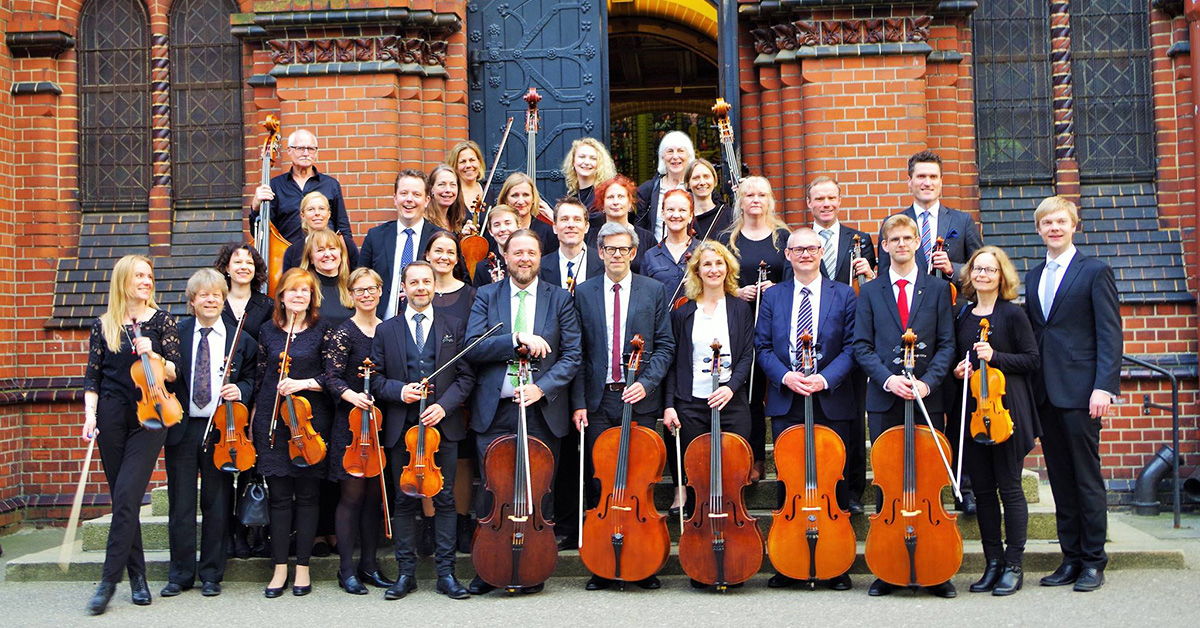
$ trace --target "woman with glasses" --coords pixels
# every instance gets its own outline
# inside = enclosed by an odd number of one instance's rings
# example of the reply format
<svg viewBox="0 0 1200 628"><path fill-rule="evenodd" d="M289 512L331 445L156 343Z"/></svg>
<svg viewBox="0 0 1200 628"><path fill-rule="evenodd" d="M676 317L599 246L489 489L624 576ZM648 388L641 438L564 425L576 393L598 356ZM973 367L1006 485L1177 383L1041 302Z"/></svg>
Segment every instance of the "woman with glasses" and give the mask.
<svg viewBox="0 0 1200 628"><path fill-rule="evenodd" d="M1019 282L1016 270L1006 254L996 246L984 246L975 252L961 270L962 297L972 301L958 309L956 319L957 355L967 357L957 364L954 374L960 381L968 378L972 370L978 369L981 360L1004 374L1006 379L1003 401L1013 420L1013 433L1007 440L994 445L982 444L968 435L963 444L963 460L974 486L981 540L987 564L982 578L970 586L970 592L990 592L998 596L1011 595L1020 589L1023 582L1022 559L1027 536L1028 508L1021 481L1024 458L1033 447L1041 431L1029 377L1038 370L1041 364L1038 346L1025 310L1011 301L1017 297ZM980 342L981 322L988 320L990 332L987 342ZM1003 506L1003 527L1008 543L1001 542L1001 502ZM975 399L968 399L968 420L975 407Z"/></svg>

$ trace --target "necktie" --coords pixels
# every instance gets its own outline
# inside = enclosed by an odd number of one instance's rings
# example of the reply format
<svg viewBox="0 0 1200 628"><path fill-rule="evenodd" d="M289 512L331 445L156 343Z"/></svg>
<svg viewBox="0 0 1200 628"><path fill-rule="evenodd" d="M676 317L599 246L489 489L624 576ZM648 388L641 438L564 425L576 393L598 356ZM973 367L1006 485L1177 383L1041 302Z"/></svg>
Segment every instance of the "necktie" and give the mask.
<svg viewBox="0 0 1200 628"><path fill-rule="evenodd" d="M411 228L406 228L403 233L406 235L406 240L402 252L400 269L401 271L414 260L414 245L413 238L415 231Z"/></svg>
<svg viewBox="0 0 1200 628"><path fill-rule="evenodd" d="M1060 265L1055 261L1048 261L1046 265L1046 271L1041 298L1041 305L1044 319L1048 319L1055 294L1056 273Z"/></svg>
<svg viewBox="0 0 1200 628"><path fill-rule="evenodd" d="M898 310L902 329L907 329L909 316L909 303L906 288L909 283L907 279L899 279L895 282L899 289L897 298Z"/></svg>
<svg viewBox="0 0 1200 628"><path fill-rule="evenodd" d="M924 254L927 265L931 265L932 253L932 238L928 211L923 211L920 216L920 229L921 247Z"/></svg>
<svg viewBox="0 0 1200 628"><path fill-rule="evenodd" d="M574 261L567 261L567 278L573 279L575 278L574 265Z"/></svg>
<svg viewBox="0 0 1200 628"><path fill-rule="evenodd" d="M824 241L823 243L824 249L822 263L828 278L833 279L836 272L836 260L837 252L830 244L833 235L833 231L828 229L822 229L820 234Z"/></svg>
<svg viewBox="0 0 1200 628"><path fill-rule="evenodd" d="M200 408L207 406L212 401L211 376L211 362L208 336L213 328L200 328L201 337L198 346L193 377L193 403Z"/></svg>
<svg viewBox="0 0 1200 628"><path fill-rule="evenodd" d="M801 336L806 332L811 335L813 318L812 305L810 300L811 290L807 287L802 287L800 293L802 298L799 307L797 319L795 343L795 362L799 364L800 351L802 347Z"/></svg>
<svg viewBox="0 0 1200 628"><path fill-rule="evenodd" d="M611 370L611 377L614 382L622 382L621 371L621 359L622 341L620 311L620 284L613 284L613 324Z"/></svg>
<svg viewBox="0 0 1200 628"><path fill-rule="evenodd" d="M414 246L413 237L415 233L412 228L407 228L402 231L406 236L400 256L400 263L393 268L391 288L388 305L384 316L386 320L400 313L398 305L402 290L401 281L403 269L414 260Z"/></svg>
<svg viewBox="0 0 1200 628"><path fill-rule="evenodd" d="M414 313L413 317L415 325L415 330L414 330L416 346L418 352L423 351L426 339L423 324L425 317L425 315L421 313Z"/></svg>
<svg viewBox="0 0 1200 628"><path fill-rule="evenodd" d="M526 319L527 315L526 308L526 298L528 295L528 291L522 290L518 292L519 303L514 323L514 334L519 333L523 333L527 331L527 326ZM511 380L514 388L520 385L515 364L510 367Z"/></svg>

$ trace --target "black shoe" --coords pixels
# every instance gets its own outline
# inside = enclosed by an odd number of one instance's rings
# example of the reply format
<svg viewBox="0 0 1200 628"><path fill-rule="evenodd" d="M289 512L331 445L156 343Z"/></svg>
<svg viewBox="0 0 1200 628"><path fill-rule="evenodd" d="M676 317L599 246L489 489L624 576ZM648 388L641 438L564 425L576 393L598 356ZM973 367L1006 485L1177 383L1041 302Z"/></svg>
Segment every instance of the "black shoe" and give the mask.
<svg viewBox="0 0 1200 628"><path fill-rule="evenodd" d="M422 518L418 534L416 545L416 552L419 557L423 558L427 558L433 555L434 549L434 519L431 517Z"/></svg>
<svg viewBox="0 0 1200 628"><path fill-rule="evenodd" d="M590 591L605 590L611 587L614 581L595 575L593 575L587 582L585 586L585 590Z"/></svg>
<svg viewBox="0 0 1200 628"><path fill-rule="evenodd" d="M395 584L395 581L388 579L378 570L373 571L369 573L360 569L356 574L359 581L364 584L373 586L377 588L387 588Z"/></svg>
<svg viewBox="0 0 1200 628"><path fill-rule="evenodd" d="M417 590L417 584L414 576L408 575L399 575L396 582L385 591L385 600L396 600L403 599L407 594Z"/></svg>
<svg viewBox="0 0 1200 628"><path fill-rule="evenodd" d="M960 510L964 514L970 516L977 516L977 504L973 492L964 492Z"/></svg>
<svg viewBox="0 0 1200 628"><path fill-rule="evenodd" d="M170 582L160 590L160 597L173 597L179 595L185 591L190 590L193 586L184 586L176 583Z"/></svg>
<svg viewBox="0 0 1200 628"><path fill-rule="evenodd" d="M456 548L459 553L470 554L473 537L476 525L474 520L468 515L457 514L456 539Z"/></svg>
<svg viewBox="0 0 1200 628"><path fill-rule="evenodd" d="M841 591L852 589L852 584L851 579L848 573L846 573L826 581L825 584L830 590Z"/></svg>
<svg viewBox="0 0 1200 628"><path fill-rule="evenodd" d="M327 557L331 555L331 546L324 541L317 541L312 547L311 552L311 556L316 557Z"/></svg>
<svg viewBox="0 0 1200 628"><path fill-rule="evenodd" d="M288 581L286 577L284 582L279 588L264 587L264 597L268 599L273 599L281 597L283 595L283 591L288 587Z"/></svg>
<svg viewBox="0 0 1200 628"><path fill-rule="evenodd" d="M864 512L864 507L860 500L854 499L849 499L848 504L847 511L852 515L862 515Z"/></svg>
<svg viewBox="0 0 1200 628"><path fill-rule="evenodd" d="M239 559L248 559L251 555L251 549L244 534L235 532L233 536L233 545L234 549L232 553L233 556Z"/></svg>
<svg viewBox="0 0 1200 628"><path fill-rule="evenodd" d="M152 598L148 585L144 575L130 576L130 582L132 597L131 597L133 604L141 606L147 606L151 604Z"/></svg>
<svg viewBox="0 0 1200 628"><path fill-rule="evenodd" d="M776 572L768 581L766 585L770 588L787 588L798 583L798 580L792 578Z"/></svg>
<svg viewBox="0 0 1200 628"><path fill-rule="evenodd" d="M354 595L365 595L369 594L369 590L363 584L356 575L353 575L344 579L339 576L338 579L339 586L348 593Z"/></svg>
<svg viewBox="0 0 1200 628"><path fill-rule="evenodd" d="M1010 565L1005 568L992 590L992 595L997 596L1006 596L1011 595L1021 589L1023 584L1023 567Z"/></svg>
<svg viewBox="0 0 1200 628"><path fill-rule="evenodd" d="M476 576L468 586L468 590L471 595L482 595L490 592L496 589L496 587L487 583L478 576Z"/></svg>
<svg viewBox="0 0 1200 628"><path fill-rule="evenodd" d="M576 542L576 537L568 535L558 535L556 538L557 547L559 551L567 551L575 549L578 549Z"/></svg>
<svg viewBox="0 0 1200 628"><path fill-rule="evenodd" d="M292 590L293 596L298 597L307 596L312 592L313 588L311 583L308 585L293 585Z"/></svg>
<svg viewBox="0 0 1200 628"><path fill-rule="evenodd" d="M205 597L215 597L220 595L222 591L221 584L217 582L204 582L201 591L201 595Z"/></svg>
<svg viewBox="0 0 1200 628"><path fill-rule="evenodd" d="M116 589L116 583L105 581L101 581L98 585L93 597L88 601L87 608L90 615L99 615L104 613Z"/></svg>
<svg viewBox="0 0 1200 628"><path fill-rule="evenodd" d="M1004 570L1004 565L1002 561L998 559L992 559L987 561L986 566L981 578L976 582L969 586L969 591L975 593L992 591Z"/></svg>
<svg viewBox="0 0 1200 628"><path fill-rule="evenodd" d="M949 599L957 597L957 592L955 587L952 582L948 581L941 584L928 587L925 587L925 590L932 595L940 598Z"/></svg>
<svg viewBox="0 0 1200 628"><path fill-rule="evenodd" d="M877 578L870 586L868 592L869 596L886 596L891 594L895 587L891 584Z"/></svg>
<svg viewBox="0 0 1200 628"><path fill-rule="evenodd" d="M1074 590L1080 592L1088 592L1097 590L1103 586L1104 582L1103 570L1092 567L1086 567L1080 573L1074 585Z"/></svg>
<svg viewBox="0 0 1200 628"><path fill-rule="evenodd" d="M634 583L641 588L647 590L656 590L661 588L661 581L655 576L651 576L647 578Z"/></svg>
<svg viewBox="0 0 1200 628"><path fill-rule="evenodd" d="M437 592L455 600L468 599L470 595L469 591L458 581L454 575L450 574L451 575L439 576L436 586Z"/></svg>
<svg viewBox="0 0 1200 628"><path fill-rule="evenodd" d="M704 583L694 579L690 579L690 586L695 589L705 589L708 585Z"/></svg>
<svg viewBox="0 0 1200 628"><path fill-rule="evenodd" d="M521 593L529 595L539 593L544 590L544 583L540 583L529 587L520 588Z"/></svg>
<svg viewBox="0 0 1200 628"><path fill-rule="evenodd" d="M1056 571L1049 575L1041 578L1040 582L1041 586L1062 586L1074 583L1080 575L1081 567L1076 564L1062 563Z"/></svg>

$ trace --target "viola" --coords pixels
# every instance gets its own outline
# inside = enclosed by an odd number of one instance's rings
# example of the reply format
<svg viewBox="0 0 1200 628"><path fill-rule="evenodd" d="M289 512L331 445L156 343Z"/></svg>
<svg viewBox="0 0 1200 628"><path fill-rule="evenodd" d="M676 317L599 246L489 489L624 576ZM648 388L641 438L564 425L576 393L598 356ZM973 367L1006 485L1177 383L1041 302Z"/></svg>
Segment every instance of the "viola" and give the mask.
<svg viewBox="0 0 1200 628"><path fill-rule="evenodd" d="M783 575L806 582L809 588L814 588L818 580L828 580L847 573L856 558L856 539L849 514L838 506L835 493L836 483L841 480L846 453L844 444L836 432L826 426L814 424L813 396L804 396L804 423L787 428L775 441L774 453L778 478L787 488L783 507L775 511L767 542L767 553L775 569ZM814 350L812 336L806 331L801 336L798 370L807 376L815 373L815 362L820 358Z"/></svg>
<svg viewBox="0 0 1200 628"><path fill-rule="evenodd" d="M486 450L483 462L486 479L485 489L492 494L492 509L486 518L480 520L475 534L472 552L472 562L478 576L490 585L504 589L509 594L543 583L553 574L557 561L557 544L552 527L542 516L542 503L549 491L555 468L553 454L544 443L528 434L526 411L522 402L519 406L517 433L494 440ZM517 370L519 384L531 383L531 367L527 348L521 345L518 349Z"/></svg>
<svg viewBox="0 0 1200 628"><path fill-rule="evenodd" d="M371 390L371 376L376 365L367 357L359 368L364 382L364 393L372 400L369 409L365 411L355 406L347 416L350 428L354 434L352 441L343 454L343 467L348 474L357 477L379 477L380 481L384 519L385 536L390 540L393 536L392 532L386 479L383 473L386 462L379 438L379 431L382 424L382 414L375 405Z"/></svg>
<svg viewBox="0 0 1200 628"><path fill-rule="evenodd" d="M597 507L589 510L583 526L583 542L579 550L582 561L592 573L603 578L625 582L644 580L656 574L666 564L670 549L670 539L665 516L658 513L653 500L654 486L661 480L666 460L666 447L657 432L632 421L633 404L623 403L621 426L607 429L597 437L592 449L596 477L602 484L601 498ZM630 340L631 349L625 363L625 386L634 384L643 354L644 340L639 333Z"/></svg>
<svg viewBox="0 0 1200 628"><path fill-rule="evenodd" d="M481 194L473 203L468 220L475 228L474 232L469 235L464 235L460 241L460 249L471 278L474 279L475 270L478 263L487 257L490 247L486 239L480 235L483 229L487 228L487 212L485 208L485 199L489 191L514 122L511 116L508 121L491 168L488 172L488 179Z"/></svg>
<svg viewBox="0 0 1200 628"><path fill-rule="evenodd" d="M1006 385L1006 377L1000 369L990 366L987 361L979 358L978 369L971 374L969 382L971 393L976 403L976 408L971 417L970 429L973 439L980 444L993 445L1006 441L1013 433L1014 425L1008 409L1004 407L1003 401ZM985 318L980 321L979 342L988 342L990 327L989 320Z"/></svg>
<svg viewBox="0 0 1200 628"><path fill-rule="evenodd" d="M744 488L750 484L749 476L753 461L753 454L747 441L738 435L721 431L720 410L713 408L711 414L711 431L694 439L686 449L684 465L688 484L696 495L696 505L691 518L687 520L679 544L679 559L681 567L692 579L708 585L715 585L718 591L725 592L728 586L744 582L756 574L761 566L764 548L763 539L754 519L747 512L743 495ZM722 355L720 343L714 339L710 371L714 390L719 387Z"/></svg>
<svg viewBox="0 0 1200 628"><path fill-rule="evenodd" d="M905 400L905 423L883 432L871 448L871 460L875 484L882 493L882 509L871 517L864 555L869 568L879 579L897 586L934 586L948 581L957 573L962 561L962 537L953 515L946 513L941 500L941 491L950 481L949 472L939 464L946 452L950 450L949 443L941 433L914 423L913 400ZM911 377L915 362L916 334L910 329L903 335L902 362L905 375Z"/></svg>
<svg viewBox="0 0 1200 628"><path fill-rule="evenodd" d="M290 462L297 467L305 468L319 463L326 456L326 445L323 439L311 425L312 413L310 402L303 397L292 395L282 395L277 392L275 402L275 410L272 414L271 444L274 448L275 418L282 417L289 430L288 446ZM284 350L280 353L280 380L288 377L291 361L289 353L290 345L293 335L290 325Z"/></svg>
<svg viewBox="0 0 1200 628"><path fill-rule="evenodd" d="M526 171L535 186L538 178L537 171L537 136L540 124L540 115L538 109L538 104L543 98L532 86L522 99L527 103L525 130L527 134L527 160ZM540 208L535 206L530 208L531 213L539 220L546 224L553 226L553 221L541 213Z"/></svg>
<svg viewBox="0 0 1200 628"><path fill-rule="evenodd" d="M862 250L861 236L855 234L852 239L852 245L850 252L851 284L857 297L859 295L862 281L861 278L863 275L855 270L855 263L863 257Z"/></svg>
<svg viewBox="0 0 1200 628"><path fill-rule="evenodd" d="M574 296L574 291L576 283L575 277L568 276L566 280L567 289L571 296Z"/></svg>
<svg viewBox="0 0 1200 628"><path fill-rule="evenodd" d="M487 259L489 266L489 275L493 284L504 280L506 275L505 268L501 264L499 259L494 252L489 252L487 255Z"/></svg>
<svg viewBox="0 0 1200 628"><path fill-rule="evenodd" d="M283 258L286 249L290 246L290 242L282 236L271 220L271 201L263 201L260 205L260 209L254 230L254 242L261 256L268 266L267 279L264 288L269 295L273 295L282 274ZM280 141L280 121L273 115L268 115L262 125L267 132L262 149L261 162L261 185L269 185L271 168L278 156Z"/></svg>
<svg viewBox="0 0 1200 628"><path fill-rule="evenodd" d="M148 430L156 430L171 427L179 423L182 418L182 407L175 394L167 390L164 364L159 360L152 360L148 353L139 355L139 360L130 366L130 375L140 394L136 408L139 423ZM132 326L135 339L143 338L138 321L134 318Z"/></svg>
<svg viewBox="0 0 1200 628"><path fill-rule="evenodd" d="M248 435L249 411L246 405L240 402L222 399L216 408L212 417L212 423L218 434L218 441L213 449L213 463L221 471L233 473L248 471L256 462L256 451L252 442ZM229 382L233 364L245 320L245 315L240 320L233 337L232 349L226 359L220 389Z"/></svg>
<svg viewBox="0 0 1200 628"><path fill-rule="evenodd" d="M435 459L435 454L440 447L440 433L436 428L428 427L419 418L417 424L408 430L405 435L406 450L410 452L409 462L402 470L400 481L400 490L411 497L431 497L441 491L444 485L442 472ZM419 403L418 418L425 413L428 396L432 389L432 384L426 379L420 383L421 396Z"/></svg>
<svg viewBox="0 0 1200 628"><path fill-rule="evenodd" d="M951 295L951 303L952 307L956 303L958 291L953 277L948 275L944 272L936 269L930 266L929 273L932 275L939 276L949 282ZM938 236L934 244L931 249L931 254L939 252L944 252L948 251L948 246L945 241L944 237Z"/></svg>

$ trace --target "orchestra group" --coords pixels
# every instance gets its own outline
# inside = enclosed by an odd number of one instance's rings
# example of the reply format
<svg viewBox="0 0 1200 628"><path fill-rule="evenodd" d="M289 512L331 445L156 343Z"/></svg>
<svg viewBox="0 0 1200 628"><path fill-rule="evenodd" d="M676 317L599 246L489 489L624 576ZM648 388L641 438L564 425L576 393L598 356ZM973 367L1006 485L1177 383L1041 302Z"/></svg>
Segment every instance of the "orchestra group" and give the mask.
<svg viewBox="0 0 1200 628"><path fill-rule="evenodd" d="M463 141L433 170L402 168L394 184L395 219L370 228L358 247L339 181L317 168L318 138L299 129L286 138L289 167L253 193L251 224L265 215L276 249L264 256L263 238L227 244L185 285L189 317L177 321L157 305L152 260L128 254L113 267L105 312L91 326L82 437L97 440L113 506L103 576L87 610L103 614L126 570L135 605L151 604L138 516L151 475L165 446L170 532L169 598L200 585L203 596L219 596L227 557L269 556L274 567L264 596L311 593L310 557L337 553L339 588L359 596L378 586L391 601L417 590L417 558L433 556L437 592L456 600L492 591L537 593L554 570L558 550L578 549L594 590L629 584L656 590L677 524L679 561L695 588L738 588L770 561L769 587L852 588L848 573L858 547L849 517L871 511L865 550L873 597L904 587L953 598L963 550L957 523L942 507L942 488L951 485L957 510L977 515L986 569L969 590L1009 596L1022 588L1028 509L1020 478L1024 459L1039 437L1053 494L1063 563L1039 583L1092 592L1105 582L1106 501L1098 448L1102 420L1117 392L1122 336L1113 272L1072 245L1079 210L1065 197L1045 198L1030 225L1045 243L1045 259L1021 279L1003 249L985 245L971 216L941 204L942 161L926 150L908 160L909 207L885 220L876 238L840 223L843 188L831 175L814 178L806 188L811 218L790 226L782 220L767 178L738 175L725 184L684 133L666 133L659 147L658 175L640 185L618 173L603 142L577 139L562 162L569 195L551 203L525 172L510 174L490 199L483 150ZM769 453L777 474L776 508L766 538L744 504L743 489L765 478ZM395 540L396 578L376 561L381 532ZM238 514L255 493L270 523L248 528ZM454 574L459 553L469 554L477 577L465 587ZM666 472L675 484L672 504L654 491ZM875 492L867 485L868 432Z"/></svg>

